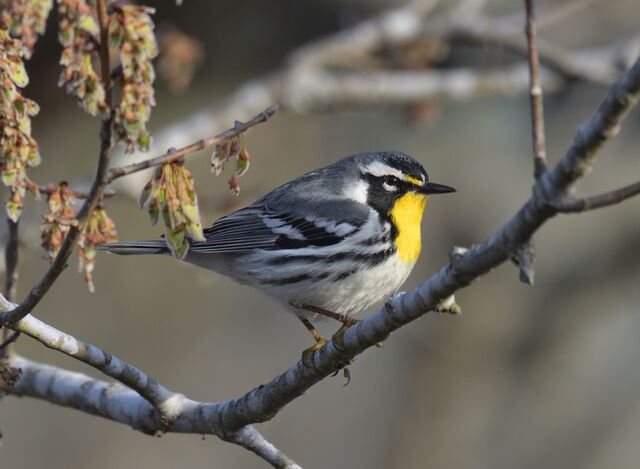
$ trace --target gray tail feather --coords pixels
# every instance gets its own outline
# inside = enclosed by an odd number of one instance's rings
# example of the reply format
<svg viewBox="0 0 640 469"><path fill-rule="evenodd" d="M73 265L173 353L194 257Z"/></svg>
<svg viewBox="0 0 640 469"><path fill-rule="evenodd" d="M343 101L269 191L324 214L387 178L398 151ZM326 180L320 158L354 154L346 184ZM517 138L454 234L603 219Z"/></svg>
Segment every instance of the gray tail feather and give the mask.
<svg viewBox="0 0 640 469"><path fill-rule="evenodd" d="M151 241L129 241L95 245L97 249L121 255L159 254L167 254L169 251L164 240L155 240Z"/></svg>

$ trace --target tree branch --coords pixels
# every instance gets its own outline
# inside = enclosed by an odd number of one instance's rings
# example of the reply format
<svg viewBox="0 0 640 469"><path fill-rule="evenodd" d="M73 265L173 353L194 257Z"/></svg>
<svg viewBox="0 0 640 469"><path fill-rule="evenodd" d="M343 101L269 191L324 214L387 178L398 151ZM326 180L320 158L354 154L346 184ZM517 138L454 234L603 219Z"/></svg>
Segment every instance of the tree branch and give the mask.
<svg viewBox="0 0 640 469"><path fill-rule="evenodd" d="M17 270L19 255L19 222L15 222L7 217L8 231L8 236L5 248L5 296L11 301L15 301L17 294L17 284L19 276L18 269Z"/></svg>
<svg viewBox="0 0 640 469"><path fill-rule="evenodd" d="M290 54L287 61L289 68L317 69L338 64L350 63L356 57L360 57L385 43L394 42L410 39L420 32L422 22L439 2L439 0L414 0L408 4L385 12L360 22L352 27L326 36L301 46Z"/></svg>
<svg viewBox="0 0 640 469"><path fill-rule="evenodd" d="M6 348L17 340L21 333L17 331L12 332L7 327L3 330L5 331L2 342L0 344L0 359L4 358L4 354L6 354Z"/></svg>
<svg viewBox="0 0 640 469"><path fill-rule="evenodd" d="M9 216L6 217L8 230L7 242L5 248L5 295L13 302L17 295L17 288L19 276L18 266L19 252L19 220L14 222ZM2 332L0 335L1 340L0 349L0 360L7 354L9 345L17 340L20 334L16 332L12 332L7 328L3 328L0 323L0 328Z"/></svg>
<svg viewBox="0 0 640 469"><path fill-rule="evenodd" d="M437 98L464 99L474 96L480 96L496 94L517 94L527 90L527 70L525 64L519 64L481 71L465 68L419 71L393 71L353 72L316 70L292 77L286 83L287 93L281 97L283 104L300 114L314 110L336 108L358 105L405 105ZM544 84L551 90L558 90L563 82L557 76L548 73L543 75Z"/></svg>
<svg viewBox="0 0 640 469"><path fill-rule="evenodd" d="M532 129L532 135L534 166L534 176L537 179L547 171L547 162L545 144L544 123L542 89L539 76L539 63L536 39L534 4L533 0L525 0L526 10L526 34L527 38L530 76L530 98Z"/></svg>
<svg viewBox="0 0 640 469"><path fill-rule="evenodd" d="M197 151L211 146L238 135L250 128L256 125L266 121L277 111L277 105L272 105L247 122L243 123L236 121L234 128L229 129L222 133L210 138L202 140L177 150L171 149L164 154L160 156L122 167L112 168L109 172L107 178L107 184L118 178L124 176L155 166L163 165L177 160L187 155Z"/></svg>
<svg viewBox="0 0 640 469"><path fill-rule="evenodd" d="M553 171L544 175L541 187L548 197L557 195L559 191L569 191L574 183L592 169L599 150L606 141L616 136L619 131L621 122L627 113L637 102L640 91L640 57L629 70L622 75L619 79L609 90L606 97L594 114L586 123L580 126L568 150Z"/></svg>
<svg viewBox="0 0 640 469"><path fill-rule="evenodd" d="M562 213L576 213L605 207L619 203L640 193L640 182L638 182L612 191L597 195L579 199L571 198L562 201L554 205L554 209Z"/></svg>
<svg viewBox="0 0 640 469"><path fill-rule="evenodd" d="M253 452L276 468L287 469L303 469L299 465L268 441L252 426L248 425L233 433L224 440L230 442L237 444Z"/></svg>
<svg viewBox="0 0 640 469"><path fill-rule="evenodd" d="M71 194L74 198L79 199L85 199L90 195L86 192L74 191L67 188L67 192ZM39 186L37 190L41 193L49 195L58 189L54 186L52 187L44 186ZM117 192L109 190L105 190L102 194L102 198L110 198L115 196Z"/></svg>
<svg viewBox="0 0 640 469"><path fill-rule="evenodd" d="M9 365L20 368L21 372L18 381L9 390L13 395L39 398L63 406L73 408L130 426L137 430L150 435L159 435L165 432L167 428L166 423L151 404L134 391L118 383L110 383L92 378L83 374L31 361L14 354L9 360ZM184 398L176 406L179 412L176 419L170 424L170 431L186 433L213 434L225 440L239 445L253 452L276 468L299 469L297 464L268 441L253 426L247 426L235 431L222 431L210 414L203 410L205 404Z"/></svg>
<svg viewBox="0 0 640 469"><path fill-rule="evenodd" d="M27 315L11 326L16 332L21 332L35 339L50 349L56 350L85 363L128 386L139 394L157 409L164 423L170 422L175 416L175 410L183 396L168 390L135 367L106 352L91 344L80 340L45 323L30 315ZM9 311L17 306L0 295L0 311Z"/></svg>

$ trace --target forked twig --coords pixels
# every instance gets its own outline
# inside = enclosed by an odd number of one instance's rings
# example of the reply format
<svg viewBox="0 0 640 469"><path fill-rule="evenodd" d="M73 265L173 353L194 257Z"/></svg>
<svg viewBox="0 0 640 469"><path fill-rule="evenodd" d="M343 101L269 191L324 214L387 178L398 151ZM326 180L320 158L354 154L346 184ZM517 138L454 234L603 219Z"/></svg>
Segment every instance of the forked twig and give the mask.
<svg viewBox="0 0 640 469"><path fill-rule="evenodd" d="M553 206L557 211L563 213L576 213L605 207L616 204L636 195L640 194L640 181L612 191L597 195L583 198L572 198L563 201Z"/></svg>

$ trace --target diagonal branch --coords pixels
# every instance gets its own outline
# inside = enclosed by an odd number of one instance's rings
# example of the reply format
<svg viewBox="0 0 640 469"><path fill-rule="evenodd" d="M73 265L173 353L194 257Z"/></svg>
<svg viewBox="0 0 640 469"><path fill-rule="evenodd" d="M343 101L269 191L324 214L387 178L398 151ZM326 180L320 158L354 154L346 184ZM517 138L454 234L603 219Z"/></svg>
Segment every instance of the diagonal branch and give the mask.
<svg viewBox="0 0 640 469"><path fill-rule="evenodd" d="M107 184L118 178L124 176L155 166L163 165L177 160L187 155L234 137L242 133L248 129L269 119L277 111L277 105L272 105L247 122L243 123L236 121L234 128L225 131L213 137L201 140L178 150L172 149L160 156L125 166L113 168L109 171L107 178Z"/></svg>
<svg viewBox="0 0 640 469"><path fill-rule="evenodd" d="M85 363L95 368L126 385L138 393L157 409L165 425L175 417L176 411L183 396L177 393L171 392L137 368L131 365L89 343L82 341L39 320L31 315L27 315L11 326L18 333L23 333L35 339L50 349L56 350ZM0 311L10 310L16 306L0 295Z"/></svg>
<svg viewBox="0 0 640 469"><path fill-rule="evenodd" d="M0 344L0 358L3 358L2 354L6 353L6 350L8 346L16 341L20 337L20 332L16 331L12 332L6 327L2 342Z"/></svg>
<svg viewBox="0 0 640 469"><path fill-rule="evenodd" d="M251 425L247 425L224 439L229 442L237 444L253 452L276 468L287 469L303 469L299 465L268 441Z"/></svg>
<svg viewBox="0 0 640 469"><path fill-rule="evenodd" d="M73 408L118 422L150 435L161 435L165 430L165 425L154 407L134 391L118 383L110 383L79 373L31 361L16 355L10 358L8 365L21 368L20 379L9 390L14 395L38 398L63 406ZM174 421L170 431L203 434L216 434L226 441L232 442L250 450L276 468L301 469L296 463L264 438L256 429L249 425L235 431L216 433L216 421L208 414L202 411L203 403L186 399L181 400L179 418Z"/></svg>
<svg viewBox="0 0 640 469"><path fill-rule="evenodd" d="M74 198L79 199L85 199L90 195L85 192L75 191L68 189L68 193L70 193ZM39 186L38 191L42 194L50 194L58 189L54 186ZM102 198L110 198L115 196L117 192L109 190L105 190L102 194Z"/></svg>

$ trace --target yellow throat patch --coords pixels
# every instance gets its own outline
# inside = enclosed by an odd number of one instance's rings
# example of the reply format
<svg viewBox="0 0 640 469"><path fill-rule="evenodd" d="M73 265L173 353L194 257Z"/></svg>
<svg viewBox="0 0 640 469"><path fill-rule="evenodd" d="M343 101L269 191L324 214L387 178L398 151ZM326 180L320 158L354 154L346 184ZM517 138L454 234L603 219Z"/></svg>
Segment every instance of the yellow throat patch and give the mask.
<svg viewBox="0 0 640 469"><path fill-rule="evenodd" d="M412 193L407 193L398 199L389 213L398 231L398 235L396 239L396 248L401 260L406 263L415 263L421 251L421 229L420 225L427 199L427 195Z"/></svg>

